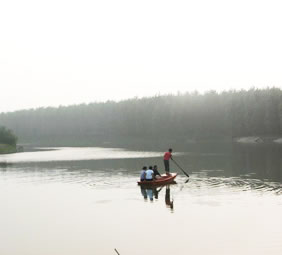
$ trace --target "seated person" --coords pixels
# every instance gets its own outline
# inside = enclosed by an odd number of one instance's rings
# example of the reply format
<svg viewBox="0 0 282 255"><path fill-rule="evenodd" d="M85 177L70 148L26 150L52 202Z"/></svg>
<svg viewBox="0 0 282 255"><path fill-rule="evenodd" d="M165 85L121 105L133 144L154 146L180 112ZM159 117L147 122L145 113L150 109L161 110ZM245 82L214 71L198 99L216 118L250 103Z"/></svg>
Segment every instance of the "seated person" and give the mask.
<svg viewBox="0 0 282 255"><path fill-rule="evenodd" d="M142 169L140 177L140 181L145 181L147 167L145 165Z"/></svg>
<svg viewBox="0 0 282 255"><path fill-rule="evenodd" d="M158 171L158 169L157 165L154 165L153 169L154 173L154 176L157 178L161 177L161 175Z"/></svg>
<svg viewBox="0 0 282 255"><path fill-rule="evenodd" d="M150 166L149 169L146 170L145 176L145 180L148 181L153 181L154 177L154 171L152 170L152 166Z"/></svg>

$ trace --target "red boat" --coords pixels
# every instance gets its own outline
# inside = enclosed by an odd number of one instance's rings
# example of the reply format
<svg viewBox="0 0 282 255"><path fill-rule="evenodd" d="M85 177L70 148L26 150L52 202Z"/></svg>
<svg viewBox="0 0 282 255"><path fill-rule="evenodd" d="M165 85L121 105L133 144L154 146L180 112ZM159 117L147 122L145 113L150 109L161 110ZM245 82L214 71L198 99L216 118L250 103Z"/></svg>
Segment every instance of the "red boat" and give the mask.
<svg viewBox="0 0 282 255"><path fill-rule="evenodd" d="M138 185L161 185L168 184L173 182L177 175L177 173L171 173L171 175L167 175L165 174L163 175L159 178L152 181L137 181Z"/></svg>

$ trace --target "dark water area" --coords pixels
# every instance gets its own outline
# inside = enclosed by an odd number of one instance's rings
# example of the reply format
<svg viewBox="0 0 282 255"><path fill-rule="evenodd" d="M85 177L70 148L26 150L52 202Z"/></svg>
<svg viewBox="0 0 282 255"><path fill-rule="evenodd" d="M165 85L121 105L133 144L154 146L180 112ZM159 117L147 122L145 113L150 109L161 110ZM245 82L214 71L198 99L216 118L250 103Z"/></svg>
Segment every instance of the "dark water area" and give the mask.
<svg viewBox="0 0 282 255"><path fill-rule="evenodd" d="M270 254L277 255L282 253L282 181L281 177L282 167L281 157L282 147L277 145L249 145L204 143L174 146L174 159L190 176L189 180L171 161L171 171L179 173L174 184L157 187L141 187L137 185L141 167L158 164L160 172L163 172L162 154L166 148L132 149L82 147L42 148L27 152L0 156L0 241L0 254L10 255L27 254L59 255L64 254L72 255L79 254L115 254L115 248L122 254L145 254L164 254L187 254L187 244L191 254ZM139 249L147 238L146 248Z"/></svg>
<svg viewBox="0 0 282 255"><path fill-rule="evenodd" d="M282 145L245 145L226 143L200 143L198 144L180 145L173 147L177 153L173 158L189 173L203 173L209 177L214 177L218 176L225 177L236 177L245 178L249 177L277 182L282 182ZM13 165L13 161L7 162L2 159L0 166L3 170L7 164L12 165L17 168L28 165L31 166L31 169L38 167L49 168L59 167L68 169L69 171L83 169L109 171L118 171L125 169L130 173L137 174L144 165L148 166L157 164L162 171L163 167L162 154L167 149L163 146L156 148L156 146L150 149L145 150L144 145L125 149L125 154L120 157L118 156L115 158L110 157L106 159L102 158L96 158L92 159L92 155L88 158L81 159L75 155L76 151L74 151L73 159L69 160L69 158L65 159L57 158L56 159L38 160L34 162L28 160L22 160ZM142 152L147 151L148 157L143 155L139 158L134 156L127 157L126 151L137 151L142 154ZM56 151L56 148L33 148L32 152L39 151ZM182 172L172 161L171 168L175 171ZM92 153L95 157L95 152Z"/></svg>

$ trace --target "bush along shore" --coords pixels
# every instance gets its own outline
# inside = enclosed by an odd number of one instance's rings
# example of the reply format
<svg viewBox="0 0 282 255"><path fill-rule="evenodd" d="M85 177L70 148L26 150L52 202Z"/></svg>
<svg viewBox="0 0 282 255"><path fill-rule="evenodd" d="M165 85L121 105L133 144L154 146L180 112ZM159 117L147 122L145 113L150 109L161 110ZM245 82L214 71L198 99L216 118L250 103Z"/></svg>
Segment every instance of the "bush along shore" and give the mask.
<svg viewBox="0 0 282 255"><path fill-rule="evenodd" d="M17 152L17 138L12 131L12 130L5 128L7 127L1 126L0 127L0 154L14 153Z"/></svg>
<svg viewBox="0 0 282 255"><path fill-rule="evenodd" d="M1 144L0 145L0 154L6 154L13 153L17 152L17 147L15 145Z"/></svg>

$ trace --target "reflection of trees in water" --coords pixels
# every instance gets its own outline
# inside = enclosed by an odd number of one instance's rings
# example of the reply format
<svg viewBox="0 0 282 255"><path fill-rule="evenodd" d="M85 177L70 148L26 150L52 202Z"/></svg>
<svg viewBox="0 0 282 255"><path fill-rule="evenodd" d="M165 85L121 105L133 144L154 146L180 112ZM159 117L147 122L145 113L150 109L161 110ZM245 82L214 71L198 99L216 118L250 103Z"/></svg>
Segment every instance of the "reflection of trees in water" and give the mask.
<svg viewBox="0 0 282 255"><path fill-rule="evenodd" d="M255 173L255 177L262 179L269 179L269 180L281 182L282 180L281 172L282 168L282 150L281 146L267 145L260 146L234 146L232 157L232 172L238 175L246 175Z"/></svg>
<svg viewBox="0 0 282 255"><path fill-rule="evenodd" d="M12 163L2 162L0 162L0 171L2 167L3 169L4 167L4 169L8 167L12 166Z"/></svg>
<svg viewBox="0 0 282 255"><path fill-rule="evenodd" d="M230 144L228 149L225 145L221 151L217 145L214 150L205 148L189 153L188 155L177 157L177 161L189 172L199 172L206 171L206 175L210 177L216 177L220 176L231 177L239 177L249 176L263 180L267 179L276 182L282 182L282 146L276 145L244 145Z"/></svg>
<svg viewBox="0 0 282 255"><path fill-rule="evenodd" d="M282 146L276 145L239 145L231 144L227 145L204 143L192 146L183 149L188 155L174 156L177 161L189 174L192 172L203 172L203 170L207 170L206 174L210 177L215 177L222 176L229 177L251 175L262 180L267 179L273 181L282 182ZM160 173L164 173L162 156L152 158L117 159L74 161L58 162L41 162L24 165L30 167L31 171L37 171L41 168L46 169L63 168L72 171L80 170L84 173L85 169L93 171L101 171L113 174L120 172L131 173L135 176L139 176L141 168L145 165L159 165ZM181 172L173 162L171 164L172 172ZM16 164L12 167L21 168L22 164ZM175 150L179 150L179 147L175 147ZM5 163L2 167L6 167Z"/></svg>

